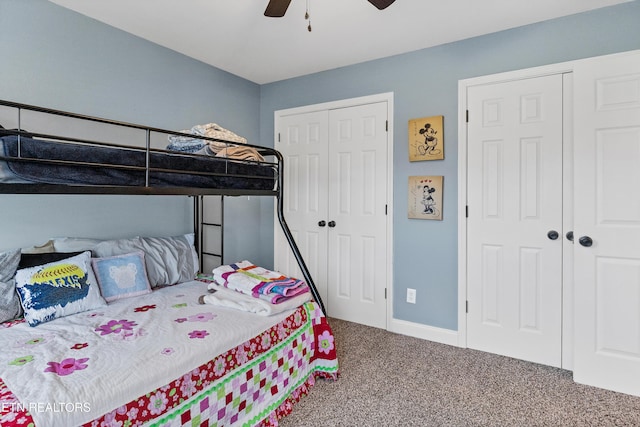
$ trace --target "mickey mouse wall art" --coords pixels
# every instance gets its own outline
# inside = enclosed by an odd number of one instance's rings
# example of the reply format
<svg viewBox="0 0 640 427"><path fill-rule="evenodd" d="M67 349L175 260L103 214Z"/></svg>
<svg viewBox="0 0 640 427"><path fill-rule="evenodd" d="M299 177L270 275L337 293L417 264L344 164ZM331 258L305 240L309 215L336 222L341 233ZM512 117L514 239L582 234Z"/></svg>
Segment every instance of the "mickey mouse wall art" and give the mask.
<svg viewBox="0 0 640 427"><path fill-rule="evenodd" d="M413 219L423 219L442 220L443 181L443 176L409 176L408 199L408 218Z"/></svg>
<svg viewBox="0 0 640 427"><path fill-rule="evenodd" d="M444 145L443 122L443 116L435 116L409 120L409 126L408 130L409 138L409 161L441 160L444 159Z"/></svg>

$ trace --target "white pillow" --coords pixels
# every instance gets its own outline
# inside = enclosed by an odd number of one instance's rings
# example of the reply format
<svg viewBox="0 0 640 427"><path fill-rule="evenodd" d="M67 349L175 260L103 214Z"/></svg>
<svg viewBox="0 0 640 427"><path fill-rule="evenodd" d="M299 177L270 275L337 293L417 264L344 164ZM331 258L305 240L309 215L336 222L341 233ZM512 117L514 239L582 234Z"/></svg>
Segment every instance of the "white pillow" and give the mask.
<svg viewBox="0 0 640 427"><path fill-rule="evenodd" d="M21 257L21 251L16 249L0 253L0 323L20 317L22 314L22 309L18 295L16 292L14 277Z"/></svg>
<svg viewBox="0 0 640 427"><path fill-rule="evenodd" d="M122 255L141 250L145 253L145 260L147 275L152 288L163 285L170 285L193 280L198 271L197 254L193 245L193 234L180 236L170 237L136 237L129 239L120 239L100 242L92 249L95 257L108 257L116 255Z"/></svg>
<svg viewBox="0 0 640 427"><path fill-rule="evenodd" d="M88 238L62 237L52 239L53 245L56 252L74 252L90 250L104 240Z"/></svg>
<svg viewBox="0 0 640 427"><path fill-rule="evenodd" d="M54 244L53 240L48 241L42 245L38 245L24 248L22 248L21 252L27 254L31 254L46 253L55 252Z"/></svg>

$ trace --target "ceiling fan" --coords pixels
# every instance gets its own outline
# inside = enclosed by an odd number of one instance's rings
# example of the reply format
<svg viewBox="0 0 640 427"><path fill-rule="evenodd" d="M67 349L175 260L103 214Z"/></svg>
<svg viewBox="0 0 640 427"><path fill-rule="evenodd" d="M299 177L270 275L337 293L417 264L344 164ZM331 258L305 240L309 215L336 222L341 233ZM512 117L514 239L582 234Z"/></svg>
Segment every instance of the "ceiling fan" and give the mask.
<svg viewBox="0 0 640 427"><path fill-rule="evenodd" d="M270 17L283 17L285 14L288 7L292 0L270 0L264 13L265 16ZM370 3L380 10L384 9L391 5L396 0L368 0Z"/></svg>

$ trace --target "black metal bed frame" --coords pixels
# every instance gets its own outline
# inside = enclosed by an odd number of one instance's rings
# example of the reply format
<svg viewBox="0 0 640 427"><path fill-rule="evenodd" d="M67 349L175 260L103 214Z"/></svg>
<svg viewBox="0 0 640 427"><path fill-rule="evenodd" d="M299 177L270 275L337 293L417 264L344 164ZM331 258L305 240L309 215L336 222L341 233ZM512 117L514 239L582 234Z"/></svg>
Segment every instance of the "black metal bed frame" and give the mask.
<svg viewBox="0 0 640 427"><path fill-rule="evenodd" d="M145 174L145 186L104 185L51 184L41 183L0 183L0 194L106 194L129 195L179 195L194 196L194 226L196 238L200 238L198 217L201 211L202 199L197 196L210 195L237 196L269 196L276 197L276 208L278 220L290 247L314 298L325 315L325 307L309 271L284 217L284 159L281 153L273 148L249 144L243 144L197 135L199 139L253 147L263 156L274 156L277 161L272 164L276 172L276 187L270 190L259 190L223 188L177 187L161 187L148 185L150 171L182 174L191 172L174 169L155 169L150 166L150 153L167 151L151 148L151 134L155 133L193 138L194 135L158 128L111 120L9 101L0 100L0 106L15 108L18 114L18 128L14 130L6 130L2 132L18 136L18 146L21 137L32 137L97 146L117 147L144 151L146 155ZM21 123L21 110L26 110L46 114L141 130L146 133L146 147L142 148L49 134L28 132L23 129ZM0 161L6 160L28 162L40 162L53 165L84 166L107 168L116 167L133 170L142 170L142 167L130 166L116 166L107 164L6 157L0 151ZM223 174L217 173L203 173L207 175L219 175L231 177L256 178L252 176L236 175L228 172ZM227 162L233 162L233 159L226 159ZM180 153L183 157L189 155Z"/></svg>

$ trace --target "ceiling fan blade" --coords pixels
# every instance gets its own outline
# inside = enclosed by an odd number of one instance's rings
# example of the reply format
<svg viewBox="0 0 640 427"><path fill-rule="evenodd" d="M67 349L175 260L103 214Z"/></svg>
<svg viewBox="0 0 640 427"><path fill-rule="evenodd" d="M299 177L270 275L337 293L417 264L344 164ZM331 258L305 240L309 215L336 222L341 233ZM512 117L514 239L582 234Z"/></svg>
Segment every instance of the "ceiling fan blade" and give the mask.
<svg viewBox="0 0 640 427"><path fill-rule="evenodd" d="M270 0L265 10L264 15L268 17L283 17L285 14L292 0Z"/></svg>
<svg viewBox="0 0 640 427"><path fill-rule="evenodd" d="M393 4L395 0L368 0L370 3L380 10L382 10Z"/></svg>

